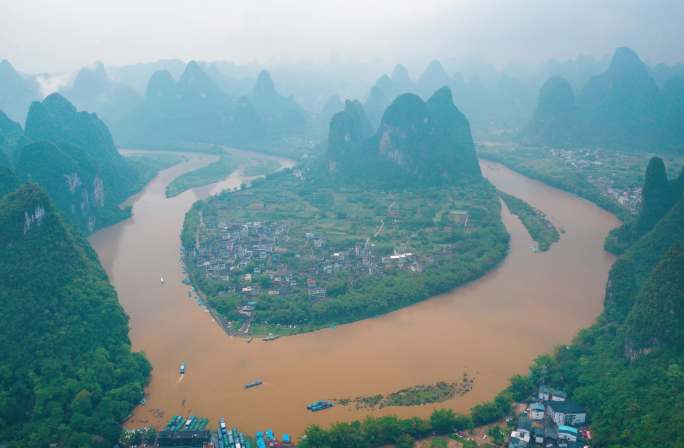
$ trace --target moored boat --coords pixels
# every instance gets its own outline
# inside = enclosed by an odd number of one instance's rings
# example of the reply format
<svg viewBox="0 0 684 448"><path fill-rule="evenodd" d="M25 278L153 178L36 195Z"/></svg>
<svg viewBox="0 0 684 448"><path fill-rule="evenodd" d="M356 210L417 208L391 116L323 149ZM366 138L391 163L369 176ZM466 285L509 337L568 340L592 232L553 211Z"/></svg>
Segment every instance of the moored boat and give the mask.
<svg viewBox="0 0 684 448"><path fill-rule="evenodd" d="M315 412L323 410L330 408L334 406L333 402L332 402L328 400L320 400L315 402L308 405L307 404L307 409L311 411L311 412Z"/></svg>
<svg viewBox="0 0 684 448"><path fill-rule="evenodd" d="M245 384L244 386L246 389L255 387L263 384L262 380L258 379L257 379L253 381Z"/></svg>

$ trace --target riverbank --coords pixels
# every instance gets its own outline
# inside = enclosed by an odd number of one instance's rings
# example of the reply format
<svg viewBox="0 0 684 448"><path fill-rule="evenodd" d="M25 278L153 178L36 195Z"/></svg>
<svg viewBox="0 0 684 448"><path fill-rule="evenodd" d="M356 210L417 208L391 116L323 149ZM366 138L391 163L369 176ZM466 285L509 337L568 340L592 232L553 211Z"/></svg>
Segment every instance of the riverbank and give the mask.
<svg viewBox="0 0 684 448"><path fill-rule="evenodd" d="M499 191L498 193L501 198L506 204L512 214L519 218L528 231L530 235L537 244L535 250L546 251L556 242L560 239L560 234L556 228L544 213L521 200L511 195Z"/></svg>
<svg viewBox="0 0 684 448"><path fill-rule="evenodd" d="M532 359L571 339L581 329L591 324L602 309L603 289L613 257L601 250L603 238L618 221L592 204L519 175L497 164L482 162L484 175L498 188L539 208L567 230L562 239L547 252L534 254L529 251L532 240L520 222L503 207L502 219L512 237L509 255L498 268L478 280L456 290L383 316L269 342L229 337L195 301L188 299L189 286L183 284L179 234L185 214L195 201L228 188L238 188L245 180L238 171L219 184L189 190L169 200L164 197L165 186L180 174L209 163L213 156L191 153L189 160L160 173L132 202L133 218L93 234L91 240L130 318L130 335L134 350L144 350L154 369L146 393L146 405L137 407L127 427L160 426L171 416L191 413L215 420L223 415L250 434L271 426L275 431L301 435L308 425L360 419L368 415L428 416L437 407L449 407L461 413L493 397L506 386L511 375L526 372ZM351 397L390 393L418 384L432 384L466 370L478 379L469 393L438 404L365 410L337 406L324 412L309 413L306 404L328 397ZM257 377L265 382L258 388L245 390L243 385ZM184 379L178 382L178 365L184 360L188 368ZM158 281L161 274L165 279L164 286Z"/></svg>
<svg viewBox="0 0 684 448"><path fill-rule="evenodd" d="M311 168L299 167L292 171L271 176L242 191L225 193L196 204L186 216L182 233L184 261L196 289L206 295L208 304L234 329L252 326L254 334L290 335L376 317L477 280L496 267L508 252L508 235L501 221L500 202L492 185L483 179L448 187L436 187L417 184L403 188L362 188L353 184L333 185L322 179Z"/></svg>

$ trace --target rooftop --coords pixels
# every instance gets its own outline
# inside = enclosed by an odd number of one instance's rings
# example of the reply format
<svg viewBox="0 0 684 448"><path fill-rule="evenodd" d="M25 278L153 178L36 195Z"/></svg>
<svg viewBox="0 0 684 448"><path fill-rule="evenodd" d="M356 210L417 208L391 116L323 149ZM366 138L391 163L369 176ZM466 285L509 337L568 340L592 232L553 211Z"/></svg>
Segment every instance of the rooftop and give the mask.
<svg viewBox="0 0 684 448"><path fill-rule="evenodd" d="M570 426L564 425L560 425L558 426L558 430L559 432L570 433L576 435L578 434L578 430L575 428Z"/></svg>
<svg viewBox="0 0 684 448"><path fill-rule="evenodd" d="M580 413L586 413L585 409L579 404L572 401L562 401L564 402L556 401L547 401L546 404L552 409L556 412L560 412L566 414L571 413L575 414Z"/></svg>

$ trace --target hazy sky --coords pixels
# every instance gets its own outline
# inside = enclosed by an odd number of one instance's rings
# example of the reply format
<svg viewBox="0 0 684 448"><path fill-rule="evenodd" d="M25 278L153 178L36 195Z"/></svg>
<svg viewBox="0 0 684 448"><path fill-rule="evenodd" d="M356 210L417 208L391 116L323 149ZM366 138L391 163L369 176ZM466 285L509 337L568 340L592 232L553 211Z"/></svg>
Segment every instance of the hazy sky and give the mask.
<svg viewBox="0 0 684 448"><path fill-rule="evenodd" d="M538 63L550 57L569 58L581 53L600 55L609 54L615 46L630 45L648 62L684 62L684 0L363 0L299 0L295 1L251 0L0 0L0 59L7 58L20 70L28 72L50 72L72 70L99 60L115 65L169 58L236 61L240 63L308 60L324 64L334 58L345 60L400 62L416 68L435 58L449 59L476 58L501 66L511 61Z"/></svg>

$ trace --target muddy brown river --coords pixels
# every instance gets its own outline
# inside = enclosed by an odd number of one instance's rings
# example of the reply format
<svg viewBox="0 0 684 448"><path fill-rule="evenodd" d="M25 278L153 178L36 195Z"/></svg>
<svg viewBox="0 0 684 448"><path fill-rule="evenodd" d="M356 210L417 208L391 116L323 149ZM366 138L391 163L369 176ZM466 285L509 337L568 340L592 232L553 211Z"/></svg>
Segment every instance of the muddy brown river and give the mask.
<svg viewBox="0 0 684 448"><path fill-rule="evenodd" d="M532 253L532 240L520 222L504 208L501 216L511 236L511 252L502 264L478 281L410 307L376 318L268 342L255 339L252 343L226 335L207 312L188 296L189 287L182 284L179 236L185 214L193 202L225 189L239 186L244 180L239 171L220 183L192 190L167 200L163 188L177 175L209 163L214 156L188 153L186 161L160 173L140 194L131 199L133 218L93 234L91 240L118 293L119 299L130 318L130 336L135 350L144 351L154 368L144 404L136 409L127 426L163 425L173 414L192 414L210 418L214 426L220 416L249 434L267 428L300 436L307 426L384 414L428 416L435 407L450 407L460 412L495 396L513 374L526 372L531 359L571 340L580 329L591 324L601 311L604 287L613 258L601 248L607 232L618 224L617 219L593 204L520 175L494 163L482 161L483 174L500 189L525 200L548 214L554 223L566 230L559 241L546 253ZM391 407L371 411L339 406L312 414L304 407L315 400L387 393L415 385L459 380L465 371L475 380L472 391L444 403L414 407ZM259 377L265 384L247 391L242 385ZM180 362L187 363L187 375L179 377Z"/></svg>

